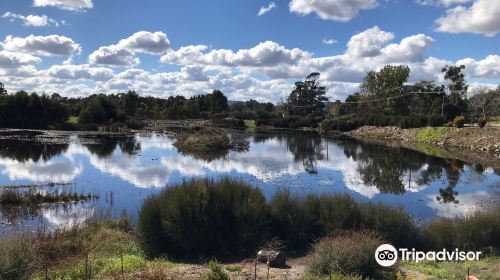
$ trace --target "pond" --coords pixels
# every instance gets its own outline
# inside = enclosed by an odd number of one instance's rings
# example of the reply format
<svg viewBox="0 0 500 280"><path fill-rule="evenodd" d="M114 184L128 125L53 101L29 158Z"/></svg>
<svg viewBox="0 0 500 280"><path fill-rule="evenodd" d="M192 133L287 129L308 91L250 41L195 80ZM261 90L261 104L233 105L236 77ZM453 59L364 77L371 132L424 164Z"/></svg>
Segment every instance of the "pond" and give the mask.
<svg viewBox="0 0 500 280"><path fill-rule="evenodd" d="M43 206L35 211L28 211L0 209L0 229L8 232L12 227L35 228L41 224L50 228L67 225L84 220L93 215L104 215L119 216L124 210L135 218L144 199L177 182L190 178L203 176L216 179L225 176L239 178L261 188L268 198L282 187L301 194L324 194L343 193L348 194L357 200L402 207L414 216L419 223L438 217L456 217L484 207L500 204L500 170L480 164L453 159L436 157L405 148L394 148L347 139L325 139L316 133L303 133L240 135L247 143L246 148L221 154L216 157L196 156L179 152L173 145L174 140L168 136L152 133L141 133L127 136L91 137L74 134L69 136L64 145L21 140L0 140L0 186L39 184L51 182L69 182L69 185L37 187L39 191L73 191L100 195L99 199L87 202Z"/></svg>

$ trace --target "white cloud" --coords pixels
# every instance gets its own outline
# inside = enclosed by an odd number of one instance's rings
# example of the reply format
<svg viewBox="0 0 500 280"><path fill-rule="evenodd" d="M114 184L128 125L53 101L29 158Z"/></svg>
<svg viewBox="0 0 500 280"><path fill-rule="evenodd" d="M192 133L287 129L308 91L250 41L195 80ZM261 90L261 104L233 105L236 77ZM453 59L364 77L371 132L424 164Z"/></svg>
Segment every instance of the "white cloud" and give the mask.
<svg viewBox="0 0 500 280"><path fill-rule="evenodd" d="M351 37L347 45L347 53L355 57L371 57L379 55L381 47L390 41L394 39L394 34L389 32L382 31L377 25L373 27L368 29Z"/></svg>
<svg viewBox="0 0 500 280"><path fill-rule="evenodd" d="M49 17L45 15L37 16L39 15L30 15L26 16L9 12L4 13L1 18L7 18L13 21L17 19L23 21L23 24L27 26L40 27L48 26L52 25L57 27L60 25L58 21Z"/></svg>
<svg viewBox="0 0 500 280"><path fill-rule="evenodd" d="M292 0L289 4L289 11L303 15L308 15L315 12L321 19L346 22L354 18L360 10L367 9L374 9L379 3L375 0Z"/></svg>
<svg viewBox="0 0 500 280"><path fill-rule="evenodd" d="M15 68L27 65L33 65L41 62L41 59L37 57L27 54L19 53L4 51L0 51L0 68Z"/></svg>
<svg viewBox="0 0 500 280"><path fill-rule="evenodd" d="M275 2L271 2L267 7L261 6L259 11L257 15L260 16L261 16L271 11L271 10L276 8L276 6Z"/></svg>
<svg viewBox="0 0 500 280"><path fill-rule="evenodd" d="M456 65L465 65L466 67L465 72L471 76L484 78L497 79L500 77L500 55L490 55L485 58L478 61L474 59L470 58L463 59L456 62Z"/></svg>
<svg viewBox="0 0 500 280"><path fill-rule="evenodd" d="M131 36L127 38L120 41L117 45L118 48L126 49L133 52L143 53L150 54L154 54L158 55L164 52L170 48L170 43L168 39L166 34L162 32L154 32L140 31L135 33Z"/></svg>
<svg viewBox="0 0 500 280"><path fill-rule="evenodd" d="M81 47L70 38L63 36L56 35L42 36L38 36L30 35L24 38L20 37L14 37L10 35L6 37L3 43L4 50L15 52L27 53L35 55L47 56L62 55L71 55L74 53L80 53Z"/></svg>
<svg viewBox="0 0 500 280"><path fill-rule="evenodd" d="M328 39L324 38L322 42L325 44L329 45L333 45L338 43L338 41L334 39Z"/></svg>
<svg viewBox="0 0 500 280"><path fill-rule="evenodd" d="M33 0L33 6L38 7L47 7L47 6L60 8L60 9L72 11L79 11L93 8L93 4L92 0Z"/></svg>
<svg viewBox="0 0 500 280"><path fill-rule="evenodd" d="M496 0L475 0L471 7L459 6L447 10L445 15L436 20L437 27L435 31L454 33L462 33L466 32L470 33L481 34L488 36L493 36L500 32L500 1Z"/></svg>
<svg viewBox="0 0 500 280"><path fill-rule="evenodd" d="M179 64L191 64L196 63L201 64L223 66L239 66L254 67L273 66L293 64L299 61L310 57L310 53L301 50L296 48L292 49L288 49L272 41L266 41L250 49L242 49L235 52L225 49L219 49L206 52L208 48L204 45L196 46L190 46L181 48L177 51L168 51L161 59L162 63Z"/></svg>
<svg viewBox="0 0 500 280"><path fill-rule="evenodd" d="M139 31L127 38L121 40L115 45L104 46L93 52L89 57L89 62L95 64L132 67L138 65L140 62L139 58L135 57L136 53L142 53L154 55L159 55L170 49L170 43L165 33L161 32L155 32Z"/></svg>
<svg viewBox="0 0 500 280"><path fill-rule="evenodd" d="M63 79L78 80L85 79L99 81L106 81L112 78L114 73L112 69L101 67L92 67L88 65L75 65L68 64L64 65L55 65L51 67L47 71L48 75L57 78Z"/></svg>
<svg viewBox="0 0 500 280"><path fill-rule="evenodd" d="M422 5L440 6L444 6L446 7L457 4L463 4L468 3L474 1L472 0L415 0L415 3Z"/></svg>
<svg viewBox="0 0 500 280"><path fill-rule="evenodd" d="M109 65L116 66L123 66L130 67L138 65L141 61L135 57L134 53L126 49L119 48L115 45L111 45L109 46L100 47L100 48L89 55L89 62L93 64Z"/></svg>

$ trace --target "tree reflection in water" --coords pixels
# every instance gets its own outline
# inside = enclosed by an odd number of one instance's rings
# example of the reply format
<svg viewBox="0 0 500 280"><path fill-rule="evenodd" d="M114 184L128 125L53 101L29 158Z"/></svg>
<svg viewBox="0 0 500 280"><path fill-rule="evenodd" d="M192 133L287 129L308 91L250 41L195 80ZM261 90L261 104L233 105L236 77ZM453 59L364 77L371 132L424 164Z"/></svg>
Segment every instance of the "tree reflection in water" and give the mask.
<svg viewBox="0 0 500 280"><path fill-rule="evenodd" d="M27 141L4 139L0 139L0 158L9 158L17 161L22 163L23 162L32 161L37 162L41 160L46 161L50 160L52 157L62 155L68 148L69 144L63 144L43 143L31 141Z"/></svg>
<svg viewBox="0 0 500 280"><path fill-rule="evenodd" d="M136 139L134 135L129 135L125 136L98 136L100 137L94 141L97 143L87 144L83 145L92 153L100 157L106 157L111 156L118 146L125 153L131 155L138 154L141 149L141 145Z"/></svg>

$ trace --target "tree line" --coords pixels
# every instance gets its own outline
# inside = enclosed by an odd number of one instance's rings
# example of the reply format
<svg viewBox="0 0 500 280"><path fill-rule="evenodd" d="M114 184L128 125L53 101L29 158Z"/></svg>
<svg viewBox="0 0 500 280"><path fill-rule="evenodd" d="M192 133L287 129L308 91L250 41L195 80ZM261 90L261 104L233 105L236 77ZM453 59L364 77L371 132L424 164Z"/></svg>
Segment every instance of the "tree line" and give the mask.
<svg viewBox="0 0 500 280"><path fill-rule="evenodd" d="M76 129L94 129L101 125L124 126L131 128L141 128L145 119L210 119L241 120L237 122L218 122L241 126L243 120L255 120L256 126L269 126L283 128L316 127L321 123L324 130L348 130L364 125L397 125L404 128L429 125L436 126L444 124L459 116L465 116L468 120L485 119L500 115L500 87L494 90L486 88L474 88L472 97L468 98L468 88L463 71L465 66L446 66L441 70L447 85L426 81L409 84L410 70L408 66L400 66L387 65L380 70L368 72L360 86L360 91L350 95L341 103L330 103L326 94L328 89L320 82L320 73L312 73L303 80L296 82L288 97L277 104L260 102L253 100L242 102L229 102L226 96L218 89L210 93L187 98L183 96L171 96L165 99L148 96L140 96L134 91L115 94L96 94L86 97L72 98L60 96L57 92L50 95L29 94L23 90L9 95L0 82L0 127Z"/></svg>

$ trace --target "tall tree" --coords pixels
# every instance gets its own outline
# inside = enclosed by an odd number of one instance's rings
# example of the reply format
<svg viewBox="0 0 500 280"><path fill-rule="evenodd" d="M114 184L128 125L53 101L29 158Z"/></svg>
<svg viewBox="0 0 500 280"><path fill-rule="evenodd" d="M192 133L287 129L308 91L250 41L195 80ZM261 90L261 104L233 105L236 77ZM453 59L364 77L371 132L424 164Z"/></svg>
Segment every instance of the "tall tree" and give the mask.
<svg viewBox="0 0 500 280"><path fill-rule="evenodd" d="M7 95L7 91L4 86L4 84L0 82L0 96L4 96Z"/></svg>
<svg viewBox="0 0 500 280"><path fill-rule="evenodd" d="M450 94L449 102L451 103L444 105L450 109L447 111L452 111L454 115L462 114L466 111L467 107L466 99L467 95L468 86L465 81L465 74L462 72L465 68L464 64L459 66L445 66L441 72L445 74L444 78L449 82L448 87ZM453 117L452 115L448 117Z"/></svg>
<svg viewBox="0 0 500 280"><path fill-rule="evenodd" d="M364 99L368 101L372 99L377 101L366 103L363 109L370 112L378 113L382 111L392 115L399 115L406 114L408 109L405 103L406 99L399 97L405 93L405 89L404 85L407 81L410 73L409 67L401 65L395 66L391 65L387 65L378 72L372 71L368 72L360 87L361 93Z"/></svg>
<svg viewBox="0 0 500 280"><path fill-rule="evenodd" d="M300 81L295 83L295 87L287 99L287 105L291 114L296 115L305 116L310 115L324 117L326 112L324 110L325 104L323 103L328 101L326 94L326 87L321 84L319 80L320 76L320 73L314 72L307 76L304 82Z"/></svg>
<svg viewBox="0 0 500 280"><path fill-rule="evenodd" d="M210 112L213 113L220 113L228 109L228 105L226 96L219 90L214 90L210 96L209 98L210 106Z"/></svg>

